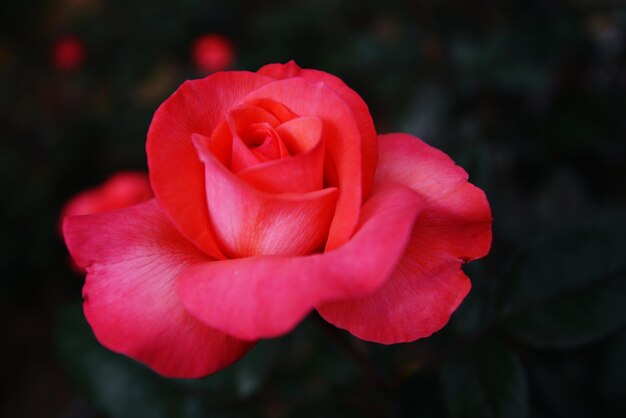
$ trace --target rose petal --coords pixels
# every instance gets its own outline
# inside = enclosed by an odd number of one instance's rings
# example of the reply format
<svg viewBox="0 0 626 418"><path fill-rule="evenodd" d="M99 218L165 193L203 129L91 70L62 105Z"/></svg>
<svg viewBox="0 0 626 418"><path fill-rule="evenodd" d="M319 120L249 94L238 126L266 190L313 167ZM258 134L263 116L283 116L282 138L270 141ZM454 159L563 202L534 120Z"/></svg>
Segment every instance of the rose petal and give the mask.
<svg viewBox="0 0 626 418"><path fill-rule="evenodd" d="M380 136L381 155L376 181L381 182L396 181L409 186L427 201L428 207L418 223L419 233L424 243L433 253L451 255L465 262L485 256L489 252L492 236L492 218L489 204L483 191L467 181L469 175L449 157L441 151L408 134L389 134Z"/></svg>
<svg viewBox="0 0 626 418"><path fill-rule="evenodd" d="M387 184L379 188L364 206L360 226L352 239L342 247L332 252L301 257L266 256L209 262L181 272L176 285L180 299L189 312L207 324L242 339L252 340L277 336L289 331L315 306L323 302L366 294L380 287L387 279L404 252L416 217L423 203L417 195L405 186L394 184Z"/></svg>
<svg viewBox="0 0 626 418"><path fill-rule="evenodd" d="M377 164L377 152L378 142L375 128L367 105L359 95L345 84L341 79L333 75L322 71L310 69L301 69L293 60L285 64L268 64L259 69L256 73L279 79L295 77L302 77L308 80L316 82L322 82L331 88L351 109L356 121L361 137L362 173L362 194L364 199L367 197L372 186Z"/></svg>
<svg viewBox="0 0 626 418"><path fill-rule="evenodd" d="M233 143L233 138L226 120L218 125L210 137L206 142L208 150L223 164L226 166L231 166L231 162Z"/></svg>
<svg viewBox="0 0 626 418"><path fill-rule="evenodd" d="M443 327L469 291L471 286L470 282L460 268L460 262L453 260L432 260L420 253L419 247L412 243L391 277L382 288L373 294L351 300L324 304L316 308L321 316L329 322L361 339L386 344L406 342L429 336Z"/></svg>
<svg viewBox="0 0 626 418"><path fill-rule="evenodd" d="M278 79L281 79L297 77L301 77L303 69L293 60L291 60L285 64L279 63L266 64L257 71L258 74L260 74Z"/></svg>
<svg viewBox="0 0 626 418"><path fill-rule="evenodd" d="M488 252L491 241L491 214L484 192L467 182L467 173L442 152L407 134L391 134L380 137L380 158L376 182L396 181L411 187L424 199L427 205L416 223L407 252L389 281L378 292L358 299L322 305L317 309L326 320L362 339L383 343L405 342L428 336L443 327L470 289L470 282L461 270L461 263L484 256Z"/></svg>
<svg viewBox="0 0 626 418"><path fill-rule="evenodd" d="M257 99L245 102L246 105L251 105L263 108L270 113L282 123L286 122L297 117L297 115L292 112L282 104L272 100L263 98L261 99Z"/></svg>
<svg viewBox="0 0 626 418"><path fill-rule="evenodd" d="M301 116L317 116L323 121L323 133L327 154L326 158L332 160L337 176L339 192L336 212L331 225L326 246L326 251L339 247L349 239L354 231L359 218L359 213L362 202L361 184L362 180L361 136L352 111L342 99L323 83L312 83L302 78L291 78L270 83L250 93L242 100L249 101L261 98L270 99L283 104L293 112Z"/></svg>
<svg viewBox="0 0 626 418"><path fill-rule="evenodd" d="M66 218L64 225L65 241L75 261L88 271L83 291L85 315L99 341L111 350L125 354L148 365L161 374L172 377L197 377L208 375L240 359L252 346L206 326L187 313L180 304L173 287L173 278L187 267L207 260L206 256L180 235L154 200L129 208L103 214Z"/></svg>
<svg viewBox="0 0 626 418"><path fill-rule="evenodd" d="M232 151L231 170L236 173L246 168L254 166L266 161L278 159L288 155L287 149L274 129L281 123L274 115L263 108L255 105L244 104L229 111L228 120L229 126L232 133Z"/></svg>
<svg viewBox="0 0 626 418"><path fill-rule="evenodd" d="M286 144L290 144L294 155L284 158L257 165L241 171L237 174L240 179L260 190L273 193L306 193L322 189L323 183L324 144L322 140L322 124L318 117L304 117L294 119L278 127L276 131Z"/></svg>
<svg viewBox="0 0 626 418"><path fill-rule="evenodd" d="M229 110L228 118L233 135L237 135L244 139L247 135L249 126L256 123L266 123L273 127L278 126L281 122L271 113L262 107L249 104L244 104Z"/></svg>
<svg viewBox="0 0 626 418"><path fill-rule="evenodd" d="M291 155L303 154L309 152L318 146L323 141L323 124L320 118L316 116L300 117L291 120L278 126L276 130L287 147Z"/></svg>
<svg viewBox="0 0 626 418"><path fill-rule="evenodd" d="M154 116L148 133L147 152L151 182L157 199L163 209L182 234L206 253L216 258L223 258L210 226L204 194L204 166L199 160L190 139L194 132L210 137L219 123L225 120L227 112L247 94L273 79L249 72L223 72L214 74L203 79L185 82L178 90L159 107Z"/></svg>
<svg viewBox="0 0 626 418"><path fill-rule="evenodd" d="M290 255L298 255L310 253L324 243L334 211L337 194L336 188L329 188L306 194L290 194L276 195L262 192L248 185L224 167L208 150L205 145L206 138L195 134L192 139L198 150L199 158L205 163L206 193L210 217L217 235L220 239L221 247L230 257L244 257L263 254Z"/></svg>
<svg viewBox="0 0 626 418"><path fill-rule="evenodd" d="M262 126L256 126L259 135L263 135L265 137L259 147L251 149L240 137L234 135L232 139L232 155L230 169L235 173L268 161L279 159L288 154L286 146L282 144L278 135L272 127L268 125Z"/></svg>

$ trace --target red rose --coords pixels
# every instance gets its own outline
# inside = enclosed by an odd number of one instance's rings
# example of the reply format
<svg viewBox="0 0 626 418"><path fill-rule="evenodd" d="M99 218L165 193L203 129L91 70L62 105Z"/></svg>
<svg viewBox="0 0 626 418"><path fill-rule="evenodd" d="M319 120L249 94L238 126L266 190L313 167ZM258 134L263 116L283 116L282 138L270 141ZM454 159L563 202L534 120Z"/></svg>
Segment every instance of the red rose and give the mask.
<svg viewBox="0 0 626 418"><path fill-rule="evenodd" d="M74 259L88 271L84 291L84 312L98 339L105 346L136 359L167 376L194 377L210 374L240 359L258 339L284 335L315 308L327 321L365 340L388 344L409 341L428 336L443 327L469 290L471 284L460 268L463 263L486 255L491 241L491 214L484 192L467 182L467 174L442 152L407 134L377 135L365 102L337 77L317 70L302 69L293 63L267 65L256 72L224 72L184 84L157 110L148 133L147 151L151 181L156 198L144 204L111 213L65 219L65 240Z"/></svg>
<svg viewBox="0 0 626 418"><path fill-rule="evenodd" d="M194 41L192 51L194 61L197 67L205 73L210 73L227 69L233 64L234 58L234 53L232 44L229 39L224 36L217 34L209 34L201 36Z"/></svg>

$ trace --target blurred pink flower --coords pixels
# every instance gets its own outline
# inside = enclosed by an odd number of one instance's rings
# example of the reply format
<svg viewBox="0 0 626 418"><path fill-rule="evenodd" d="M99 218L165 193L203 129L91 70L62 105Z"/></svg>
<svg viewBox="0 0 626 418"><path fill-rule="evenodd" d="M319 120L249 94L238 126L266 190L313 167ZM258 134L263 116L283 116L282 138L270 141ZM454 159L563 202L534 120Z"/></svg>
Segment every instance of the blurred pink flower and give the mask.
<svg viewBox="0 0 626 418"><path fill-rule="evenodd" d="M137 204L142 203L150 199L153 195L147 174L135 172L119 172L111 177L98 187L91 188L81 192L68 201L62 212L61 217L80 215L95 214L128 207Z"/></svg>
<svg viewBox="0 0 626 418"><path fill-rule="evenodd" d="M199 37L193 42L192 51L194 63L200 70L206 73L210 73L223 70L230 68L234 61L234 49L231 41L223 35L215 34L207 34Z"/></svg>
<svg viewBox="0 0 626 418"><path fill-rule="evenodd" d="M59 70L66 71L70 71L75 70L82 66L85 56L85 48L81 40L73 36L69 36L60 39L53 45L52 56L54 66Z"/></svg>

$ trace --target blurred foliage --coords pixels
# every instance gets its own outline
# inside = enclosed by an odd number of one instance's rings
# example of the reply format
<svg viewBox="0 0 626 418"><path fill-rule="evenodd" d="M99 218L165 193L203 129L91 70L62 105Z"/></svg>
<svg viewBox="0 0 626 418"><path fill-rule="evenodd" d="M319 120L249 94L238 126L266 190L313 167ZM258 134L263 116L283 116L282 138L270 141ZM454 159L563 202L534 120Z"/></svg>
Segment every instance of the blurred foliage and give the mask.
<svg viewBox="0 0 626 418"><path fill-rule="evenodd" d="M528 417L528 389L524 370L518 357L501 343L493 341L482 341L470 349L448 359L441 368L442 388L450 417L507 417L511 418Z"/></svg>
<svg viewBox="0 0 626 418"><path fill-rule="evenodd" d="M556 417L626 417L626 216L626 6L610 0L394 1L305 0L301 1L206 1L4 0L0 4L0 183L2 192L0 243L0 301L3 311L2 377L2 416L13 417L333 417ZM261 342L241 362L208 378L189 381L165 379L129 359L105 350L95 340L79 309L81 280L70 271L57 228L57 215L67 198L122 169L145 169L144 142L153 111L186 79L204 76L192 62L191 45L204 33L222 33L236 45L236 69L254 70L269 62L295 60L302 66L323 69L341 77L366 99L379 131L409 131L445 151L469 172L472 181L487 192L494 214L494 243L489 257L465 267L474 287L446 328L430 338L407 344L383 346L363 342L329 326L313 315L285 338ZM74 69L55 67L52 54L56 42L68 35L84 43L84 60Z"/></svg>

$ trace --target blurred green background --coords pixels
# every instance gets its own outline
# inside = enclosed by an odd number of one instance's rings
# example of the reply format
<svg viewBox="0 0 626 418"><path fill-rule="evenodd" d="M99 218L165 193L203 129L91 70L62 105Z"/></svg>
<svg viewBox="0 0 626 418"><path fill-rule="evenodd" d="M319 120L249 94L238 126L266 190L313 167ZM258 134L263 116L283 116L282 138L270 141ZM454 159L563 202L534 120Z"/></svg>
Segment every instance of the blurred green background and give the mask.
<svg viewBox="0 0 626 418"><path fill-rule="evenodd" d="M209 1L3 0L0 4L0 217L0 301L3 314L0 365L2 380L0 414L7 417L412 417L569 418L626 416L626 40L626 6L617 1L584 0L554 1L352 1L348 0L262 1ZM80 302L81 277L69 270L67 253L57 233L57 215L68 198L120 170L146 170L144 140L154 109L186 79L205 76L192 59L193 41L205 33L220 33L232 40L235 50L234 69L254 70L267 63L295 59L301 66L326 70L345 80L369 105L379 132L407 131L444 150L470 173L471 181L487 191L494 215L494 243L489 257L466 266L474 288L446 328L429 339L393 346L371 345L326 325L313 314L288 336L260 343L242 362L208 378L192 381L163 379L146 368L98 346L81 316ZM83 58L65 68L53 59L55 44L69 36L82 44Z"/></svg>

